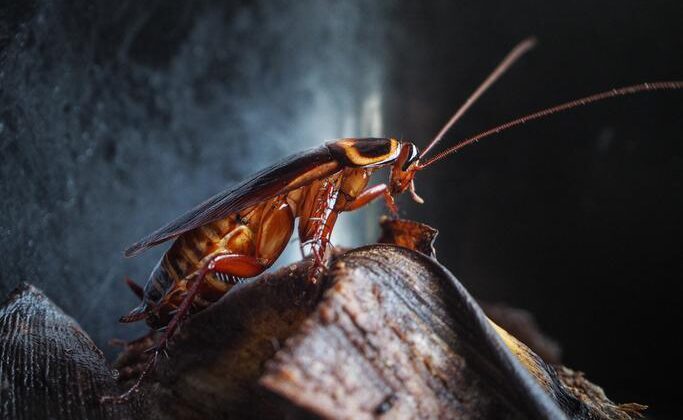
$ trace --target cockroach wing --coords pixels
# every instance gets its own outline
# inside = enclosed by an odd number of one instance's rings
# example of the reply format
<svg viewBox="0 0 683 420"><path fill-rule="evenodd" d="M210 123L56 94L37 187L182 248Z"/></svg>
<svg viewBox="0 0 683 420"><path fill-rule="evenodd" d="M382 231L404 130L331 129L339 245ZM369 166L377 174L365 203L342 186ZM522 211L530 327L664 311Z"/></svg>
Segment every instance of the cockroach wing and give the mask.
<svg viewBox="0 0 683 420"><path fill-rule="evenodd" d="M235 186L217 194L127 248L124 253L128 257L136 255L147 249L184 233L220 219L224 218L241 210L278 195L283 194L318 179L331 175L340 169L340 165L331 155L326 146L321 146L291 156L259 172L250 178Z"/></svg>

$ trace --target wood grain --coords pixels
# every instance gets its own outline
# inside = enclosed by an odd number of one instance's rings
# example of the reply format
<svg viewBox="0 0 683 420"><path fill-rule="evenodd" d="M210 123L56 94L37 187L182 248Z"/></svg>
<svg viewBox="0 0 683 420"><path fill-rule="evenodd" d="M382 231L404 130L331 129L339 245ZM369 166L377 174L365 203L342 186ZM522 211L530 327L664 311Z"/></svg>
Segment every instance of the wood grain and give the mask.
<svg viewBox="0 0 683 420"><path fill-rule="evenodd" d="M0 306L0 418L17 420L50 419L58 420L89 419L119 419L132 418L128 406L103 406L98 402L101 394L116 392L115 382L102 353L76 322L64 313L36 288L27 284L21 284Z"/></svg>
<svg viewBox="0 0 683 420"><path fill-rule="evenodd" d="M118 393L131 383L147 355L143 351L154 343L150 337L128 345L114 366L122 373L118 391L102 355L82 329L35 288L23 284L0 307L0 414L2 419L56 418L133 419L321 418L362 419L386 418L545 419L628 419L637 417L644 407L636 404L617 405L579 372L548 363L484 315L483 311L454 276L431 256L393 245L382 244L355 249L336 256L319 294L312 294L307 280L308 262L299 262L236 287L215 304L185 321L171 343L169 352L130 403L122 405L100 405L99 397ZM425 251L431 251L431 241L418 241ZM414 231L415 226L400 224L402 231Z"/></svg>

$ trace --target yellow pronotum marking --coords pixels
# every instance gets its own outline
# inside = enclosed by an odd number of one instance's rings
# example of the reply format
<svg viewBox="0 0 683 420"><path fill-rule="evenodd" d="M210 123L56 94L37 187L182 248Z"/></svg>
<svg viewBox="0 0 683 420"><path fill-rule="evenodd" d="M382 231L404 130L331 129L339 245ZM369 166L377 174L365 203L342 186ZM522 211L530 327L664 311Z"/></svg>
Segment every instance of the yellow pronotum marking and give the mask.
<svg viewBox="0 0 683 420"><path fill-rule="evenodd" d="M363 166L371 165L397 157L399 152L399 144L398 140L392 138L390 141L390 148L389 152L383 155L370 157L362 155L357 148L355 139L345 139L338 142L342 147L347 158L356 165Z"/></svg>

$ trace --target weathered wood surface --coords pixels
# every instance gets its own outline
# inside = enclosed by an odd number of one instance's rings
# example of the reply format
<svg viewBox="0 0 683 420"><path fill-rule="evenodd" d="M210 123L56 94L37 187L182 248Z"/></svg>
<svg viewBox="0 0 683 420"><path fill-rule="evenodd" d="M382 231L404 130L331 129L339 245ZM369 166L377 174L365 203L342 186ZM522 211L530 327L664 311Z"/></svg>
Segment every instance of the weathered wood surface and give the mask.
<svg viewBox="0 0 683 420"><path fill-rule="evenodd" d="M24 283L14 291L0 306L0 419L22 420L45 419L63 420L86 419L119 419L131 417L128 406L104 406L99 403L99 395L116 391L115 382L102 353L74 320L65 314L37 289Z"/></svg>
<svg viewBox="0 0 683 420"><path fill-rule="evenodd" d="M261 383L296 404L324 417L370 418L382 415L401 418L562 418L561 411L509 352L501 351L502 344L473 300L451 276L430 259L414 252L392 246L372 246L348 252L333 265L331 276L335 281L312 317L268 366Z"/></svg>
<svg viewBox="0 0 683 420"><path fill-rule="evenodd" d="M637 416L642 407L636 404L616 405L580 374L560 366L550 365L485 316L478 304L452 275L431 256L393 245L375 245L348 251L334 259L318 299L306 297L307 262L298 263L238 286L211 307L187 320L171 343L169 353L130 404L114 406L99 404L99 396L117 394L101 354L77 324L31 286L23 286L0 307L0 412L3 418L132 418L137 419L308 418L524 418L627 419ZM143 365L154 339L148 338L128 345L115 364L122 377L119 392L125 388ZM401 221L385 221L384 226L394 230L394 240L417 244L422 251L431 254L435 231ZM404 235L425 234L416 242Z"/></svg>
<svg viewBox="0 0 683 420"><path fill-rule="evenodd" d="M240 286L212 307L188 320L170 349L170 358L161 362L154 382L146 385L140 398L147 404L146 418L164 419L187 418L272 417L285 415L291 418L493 418L628 418L630 406L617 407L606 398L585 398L587 388L563 383L563 376L503 330L491 323L458 281L436 261L420 253L390 245L376 245L350 251L337 258L330 270L326 292L315 306L303 298L306 264L300 263Z"/></svg>

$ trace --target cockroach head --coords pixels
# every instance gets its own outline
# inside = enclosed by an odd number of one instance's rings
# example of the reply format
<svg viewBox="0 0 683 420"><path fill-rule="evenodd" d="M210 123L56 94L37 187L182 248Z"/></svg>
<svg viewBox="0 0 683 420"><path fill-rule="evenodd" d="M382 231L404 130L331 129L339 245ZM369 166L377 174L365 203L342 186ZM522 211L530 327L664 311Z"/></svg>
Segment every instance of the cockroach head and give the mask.
<svg viewBox="0 0 683 420"><path fill-rule="evenodd" d="M397 195L409 190L413 199L419 203L423 203L423 199L415 193L414 178L416 171L420 169L419 162L419 152L416 146L412 143L408 142L404 142L401 146L401 151L392 168L390 184L390 191L392 195Z"/></svg>
<svg viewBox="0 0 683 420"><path fill-rule="evenodd" d="M406 156L405 160L402 164L401 171L408 171L409 167L415 163L419 160L419 150L414 144L409 142L402 143L402 148L401 152L406 149Z"/></svg>

